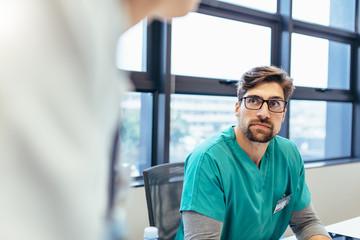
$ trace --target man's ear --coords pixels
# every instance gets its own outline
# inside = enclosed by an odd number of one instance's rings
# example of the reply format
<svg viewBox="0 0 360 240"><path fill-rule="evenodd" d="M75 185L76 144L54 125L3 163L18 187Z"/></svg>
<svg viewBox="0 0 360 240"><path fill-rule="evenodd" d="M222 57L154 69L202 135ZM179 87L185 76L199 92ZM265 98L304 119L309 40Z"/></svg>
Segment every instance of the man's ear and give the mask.
<svg viewBox="0 0 360 240"><path fill-rule="evenodd" d="M238 100L235 105L235 113L236 117L239 117L240 114L239 113L240 104Z"/></svg>
<svg viewBox="0 0 360 240"><path fill-rule="evenodd" d="M282 124L284 122L286 115L286 113L287 109L285 107L285 111L283 113Z"/></svg>

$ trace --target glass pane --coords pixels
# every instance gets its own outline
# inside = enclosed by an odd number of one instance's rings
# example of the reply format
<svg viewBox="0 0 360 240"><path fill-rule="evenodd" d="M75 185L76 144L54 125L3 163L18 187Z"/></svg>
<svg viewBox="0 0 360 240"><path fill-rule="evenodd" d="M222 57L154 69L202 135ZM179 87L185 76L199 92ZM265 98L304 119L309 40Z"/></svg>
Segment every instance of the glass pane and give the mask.
<svg viewBox="0 0 360 240"><path fill-rule="evenodd" d="M122 69L132 71L146 71L146 24L147 24L145 19L139 23L128 30L120 37L118 41L117 54L117 66Z"/></svg>
<svg viewBox="0 0 360 240"><path fill-rule="evenodd" d="M236 97L205 96L173 94L171 97L171 120L170 124L171 128L170 137L170 162L178 162L185 161L186 157L191 153L193 149L201 143L207 138L223 130L232 125L236 125L235 109Z"/></svg>
<svg viewBox="0 0 360 240"><path fill-rule="evenodd" d="M275 0L251 0L253 1L245 0L218 0L220 1L242 6L268 12L272 13L276 13L277 9L277 1Z"/></svg>
<svg viewBox="0 0 360 240"><path fill-rule="evenodd" d="M126 167L130 166L131 172L131 176L134 177L142 175L142 171L151 166L152 120L152 112L153 108L152 103L153 94L149 93L128 92L125 95L121 105L122 113L120 143L121 141L121 158L123 163Z"/></svg>
<svg viewBox="0 0 360 240"><path fill-rule="evenodd" d="M350 85L350 45L319 38L294 33L292 35L291 58L291 76L293 77L295 85L300 86L322 88L345 89L349 89Z"/></svg>
<svg viewBox="0 0 360 240"><path fill-rule="evenodd" d="M293 100L291 102L290 117L290 139L296 143L304 160L319 160L327 158L349 157L351 154L351 141L352 109L352 104L348 103L317 101Z"/></svg>
<svg viewBox="0 0 360 240"><path fill-rule="evenodd" d="M192 13L184 17L173 20L172 31L172 44L171 73L175 75L184 75L213 78L232 79L236 80L240 78L244 72L255 66L270 64L271 28L239 22L197 13Z"/></svg>
<svg viewBox="0 0 360 240"><path fill-rule="evenodd" d="M355 0L315 0L317 1L309 0L293 0L293 18L313 23L340 28L351 31L354 31L355 27Z"/></svg>

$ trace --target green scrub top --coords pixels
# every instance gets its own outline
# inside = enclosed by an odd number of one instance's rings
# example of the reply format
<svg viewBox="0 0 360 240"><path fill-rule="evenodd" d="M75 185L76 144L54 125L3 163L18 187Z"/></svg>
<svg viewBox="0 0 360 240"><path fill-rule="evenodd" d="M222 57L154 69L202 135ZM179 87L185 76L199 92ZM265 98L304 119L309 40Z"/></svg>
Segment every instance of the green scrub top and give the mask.
<svg viewBox="0 0 360 240"><path fill-rule="evenodd" d="M295 144L288 140L279 136L273 137L261 161L260 170L237 143L232 126L221 133L210 138L194 150L186 159L184 185L180 210L192 210L223 222L223 227L221 238L226 240L253 239L280 239L287 228L292 212L302 209L309 205L311 200L309 191L305 181L305 174L303 162L299 152ZM283 198L290 199L285 207L274 213L274 211ZM175 239L184 239L183 227L182 222Z"/></svg>

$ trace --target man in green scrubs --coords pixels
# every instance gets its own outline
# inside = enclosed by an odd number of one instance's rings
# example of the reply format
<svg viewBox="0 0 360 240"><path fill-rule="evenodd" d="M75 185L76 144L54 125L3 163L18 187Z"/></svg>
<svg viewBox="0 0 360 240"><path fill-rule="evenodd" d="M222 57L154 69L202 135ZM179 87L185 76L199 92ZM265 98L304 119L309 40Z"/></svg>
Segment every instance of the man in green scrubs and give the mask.
<svg viewBox="0 0 360 240"><path fill-rule="evenodd" d="M292 80L282 69L271 66L253 68L244 74L239 82L237 91L238 99L235 105L235 114L237 118L237 124L210 138L194 150L186 160L184 186L181 206L182 220L176 239L248 239L280 239L289 224L296 235L300 239L331 239L312 208L310 193L305 181L305 173L302 158L294 143L277 135L285 118L286 106L294 88Z"/></svg>

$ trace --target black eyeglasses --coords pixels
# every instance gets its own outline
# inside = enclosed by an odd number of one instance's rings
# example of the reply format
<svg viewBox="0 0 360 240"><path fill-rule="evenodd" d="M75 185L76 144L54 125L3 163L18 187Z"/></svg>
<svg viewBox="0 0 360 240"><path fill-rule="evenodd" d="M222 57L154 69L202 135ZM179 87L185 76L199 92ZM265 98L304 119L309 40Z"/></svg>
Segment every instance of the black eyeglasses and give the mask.
<svg viewBox="0 0 360 240"><path fill-rule="evenodd" d="M252 110L258 110L263 106L264 102L266 102L268 106L269 111L277 113L281 113L285 111L286 106L287 102L282 100L274 99L264 100L259 97L255 96L251 96L249 97L245 97L239 98L239 102L240 101L244 99L245 100L244 103L246 108Z"/></svg>

